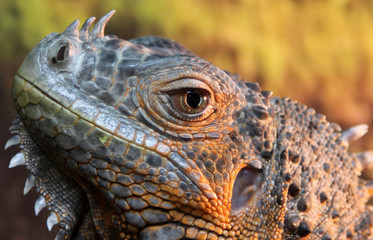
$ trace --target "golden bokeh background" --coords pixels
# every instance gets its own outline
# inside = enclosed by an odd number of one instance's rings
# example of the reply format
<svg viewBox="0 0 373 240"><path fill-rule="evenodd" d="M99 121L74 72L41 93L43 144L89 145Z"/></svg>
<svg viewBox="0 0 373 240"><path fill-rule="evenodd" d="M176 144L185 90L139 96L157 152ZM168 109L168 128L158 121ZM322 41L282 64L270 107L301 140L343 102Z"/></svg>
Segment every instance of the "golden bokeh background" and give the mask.
<svg viewBox="0 0 373 240"><path fill-rule="evenodd" d="M326 115L329 121L338 123L344 128L365 122L372 128L371 132L352 146L354 151L373 148L373 0L286 0L280 1L258 0L129 0L58 1L46 0L1 0L0 5L0 102L1 109L0 122L0 146L4 146L10 135L7 130L15 114L10 94L13 76L25 56L43 37L52 32L62 32L74 19L80 19L82 23L90 16L100 17L114 8L117 12L107 26L106 33L117 35L121 38L126 39L147 35L157 35L177 40L201 57L206 59L219 67L240 75L249 82L258 81L263 89L273 91L276 96L289 97L307 105ZM7 169L11 155L17 152L16 147L1 153L0 172L0 239L53 239L56 229L52 233L47 233L45 222L48 213L44 210L40 217L33 216L33 203L37 197L34 192L22 198L23 183L27 176L25 168Z"/></svg>

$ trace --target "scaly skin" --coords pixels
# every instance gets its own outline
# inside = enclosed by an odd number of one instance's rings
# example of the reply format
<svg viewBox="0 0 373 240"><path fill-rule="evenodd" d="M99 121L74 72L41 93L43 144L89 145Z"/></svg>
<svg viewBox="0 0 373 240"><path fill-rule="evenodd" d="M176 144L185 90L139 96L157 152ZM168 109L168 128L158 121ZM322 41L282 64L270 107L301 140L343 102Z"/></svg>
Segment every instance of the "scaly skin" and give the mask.
<svg viewBox="0 0 373 240"><path fill-rule="evenodd" d="M10 130L15 134L8 145L19 143L21 150L11 162L11 167L25 163L31 174L24 191L34 185L41 196L36 203L36 212L46 206L51 213L47 223L49 228L57 223L61 229L56 239L297 239L302 237L310 239L366 239L371 237L372 214L365 205L368 195L364 182L358 178L362 168L355 154L347 152L347 145L335 124L329 124L323 116L304 106L288 99L271 98L271 92L261 91L257 83L246 83L237 76L223 71L195 55L176 42L158 37L145 37L127 41L103 35L104 27L113 12L109 12L89 33L93 18L88 20L79 32L77 20L61 34L53 33L44 38L25 59L14 80L13 96L18 115Z"/></svg>

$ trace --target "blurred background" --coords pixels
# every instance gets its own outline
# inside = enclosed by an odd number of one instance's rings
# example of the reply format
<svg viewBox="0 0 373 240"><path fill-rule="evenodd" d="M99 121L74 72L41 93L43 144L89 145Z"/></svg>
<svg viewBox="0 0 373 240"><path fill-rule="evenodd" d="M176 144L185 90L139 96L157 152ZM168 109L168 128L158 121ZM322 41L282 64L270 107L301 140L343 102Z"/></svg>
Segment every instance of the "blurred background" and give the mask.
<svg viewBox="0 0 373 240"><path fill-rule="evenodd" d="M22 194L24 182L28 174L24 166L8 170L9 159L17 152L16 146L4 152L3 147L10 136L8 132L8 128L15 115L10 94L13 76L27 53L45 36L52 32L62 32L74 19L80 19L82 23L90 16L100 17L112 9L118 10L106 28L106 34L114 34L126 39L147 35L157 35L177 40L201 57L228 71L241 74L242 78L252 82L256 81L260 83L263 89L273 91L276 96L289 97L307 105L326 115L329 121L338 123L344 128L361 123L368 123L372 131L352 146L354 151L373 149L373 0L288 0L280 1L258 0L191 0L187 1L151 0L95 0L91 1L13 0L1 0L0 5L0 149L0 239L53 239L57 231L57 226L49 234L46 227L47 210L43 210L39 216L35 218L33 206L37 196L33 190L24 198Z"/></svg>

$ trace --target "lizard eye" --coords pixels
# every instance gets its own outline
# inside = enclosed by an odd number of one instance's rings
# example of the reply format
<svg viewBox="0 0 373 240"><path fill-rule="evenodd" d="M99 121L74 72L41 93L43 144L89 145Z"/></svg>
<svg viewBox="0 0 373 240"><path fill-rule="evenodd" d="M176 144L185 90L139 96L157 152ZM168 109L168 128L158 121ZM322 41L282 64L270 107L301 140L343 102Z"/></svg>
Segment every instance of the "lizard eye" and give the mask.
<svg viewBox="0 0 373 240"><path fill-rule="evenodd" d="M61 67L65 66L66 62L72 57L73 53L71 44L68 42L57 42L49 49L48 54L49 61L51 66L56 67Z"/></svg>
<svg viewBox="0 0 373 240"><path fill-rule="evenodd" d="M207 90L202 88L184 88L176 90L168 91L167 94L169 97L169 107L170 113L181 120L193 122L194 121L201 121L207 118L214 110L214 109L211 103L212 101L211 93Z"/></svg>
<svg viewBox="0 0 373 240"><path fill-rule="evenodd" d="M191 124L198 122L202 122L208 118L215 111L216 103L214 92L208 84L201 80L190 78L183 78L165 83L167 84L162 83L161 87L155 87L150 90L159 98L158 101L150 101L150 103L155 110L163 117L175 122L182 124L180 125Z"/></svg>
<svg viewBox="0 0 373 240"><path fill-rule="evenodd" d="M206 91L199 89L184 89L171 93L169 93L171 97L171 103L176 110L186 114L197 114L203 112L209 103L209 93Z"/></svg>

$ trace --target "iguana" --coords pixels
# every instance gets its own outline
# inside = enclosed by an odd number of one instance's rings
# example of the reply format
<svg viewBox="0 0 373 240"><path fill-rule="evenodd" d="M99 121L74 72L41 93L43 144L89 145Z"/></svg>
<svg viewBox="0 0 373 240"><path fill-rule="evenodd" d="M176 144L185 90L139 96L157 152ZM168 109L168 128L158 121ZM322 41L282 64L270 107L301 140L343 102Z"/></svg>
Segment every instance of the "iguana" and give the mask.
<svg viewBox="0 0 373 240"><path fill-rule="evenodd" d="M239 76L222 70L197 56L175 41L158 37L142 37L126 41L111 35L104 35L104 28L114 11L110 11L90 30L95 18L89 18L79 30L79 20L74 21L64 32L49 34L29 53L15 76L12 93L17 115L10 129L14 136L8 141L6 148L19 143L20 152L13 157L9 167L25 165L30 172L24 190L25 194L34 186L40 195L35 204L36 215L45 207L51 212L47 222L49 231L56 223L61 228L55 239L323 239L372 239L372 212L366 203L369 196L365 181L359 178L362 166L360 159L372 155L348 153L348 141L365 133L366 124L342 133L338 124L329 123L324 116L305 106L287 98L271 97L271 92L261 90L258 84L241 80Z"/></svg>

